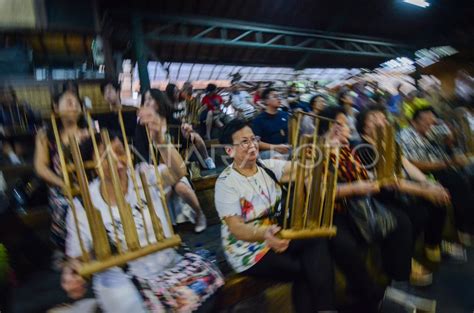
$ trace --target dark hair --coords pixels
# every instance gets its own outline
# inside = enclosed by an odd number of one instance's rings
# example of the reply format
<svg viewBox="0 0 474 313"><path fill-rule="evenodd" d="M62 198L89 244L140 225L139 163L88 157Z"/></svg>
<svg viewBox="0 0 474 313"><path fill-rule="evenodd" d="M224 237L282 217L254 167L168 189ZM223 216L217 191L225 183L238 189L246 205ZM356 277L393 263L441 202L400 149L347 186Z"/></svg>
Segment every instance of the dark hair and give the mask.
<svg viewBox="0 0 474 313"><path fill-rule="evenodd" d="M55 104L59 106L59 102L64 95L69 92L76 97L80 104L82 112L84 109L83 104L79 96L75 93L69 90L65 90L65 91L58 93L54 94L52 98L52 102L51 105L53 113L55 110L54 104L55 106ZM52 126L50 121L46 124L46 129L47 137L50 142L53 142L55 139ZM84 115L81 115L78 120L77 122L78 128L82 129L86 129L88 127L86 119ZM58 131L62 130L63 126L62 122L60 118L59 119L58 117L57 122Z"/></svg>
<svg viewBox="0 0 474 313"><path fill-rule="evenodd" d="M225 125L219 138L219 142L224 145L232 145L233 143L233 137L232 139L233 134L246 127L250 127L249 123L242 119L236 118L231 121L227 124Z"/></svg>
<svg viewBox="0 0 474 313"><path fill-rule="evenodd" d="M364 130L366 121L370 113L375 112L380 112L384 114L386 114L386 110L384 106L375 104L374 105L370 105L365 108L357 115L356 120L356 128L358 132L360 135L364 135Z"/></svg>
<svg viewBox="0 0 474 313"><path fill-rule="evenodd" d="M326 100L326 97L322 94L316 94L310 98L309 105L312 106L313 102L318 98L324 98L322 99Z"/></svg>
<svg viewBox="0 0 474 313"><path fill-rule="evenodd" d="M182 89L183 91L190 92L192 93L193 89L193 85L192 84L190 81L187 81L183 84Z"/></svg>
<svg viewBox="0 0 474 313"><path fill-rule="evenodd" d="M346 96L350 94L350 91L348 90L344 90L342 91L338 94L338 96L337 101L338 105L342 106L345 104L342 101L342 99Z"/></svg>
<svg viewBox="0 0 474 313"><path fill-rule="evenodd" d="M83 161L90 161L94 159L94 150L93 141L91 137L88 138L80 143L79 147L81 155ZM118 138L123 144L123 138L120 132L115 132L117 131L110 130L109 133L109 137L111 142ZM98 149L102 143L103 143L101 134L99 133L95 133L94 136Z"/></svg>
<svg viewBox="0 0 474 313"><path fill-rule="evenodd" d="M425 106L427 107L422 107L415 110L412 117L412 120L418 120L418 119L422 113L428 112L432 112L437 118L438 116L435 111L431 106Z"/></svg>
<svg viewBox="0 0 474 313"><path fill-rule="evenodd" d="M340 114L346 114L343 108L342 107L334 106L328 106L319 113L319 116L324 117L330 119L336 119L336 117ZM323 119L321 119L319 123L318 134L320 135L324 135L329 129L330 121Z"/></svg>
<svg viewBox="0 0 474 313"><path fill-rule="evenodd" d="M54 104L55 105L59 106L59 103L61 99L65 94L69 92L76 97L79 102L80 106L81 106L81 110L84 110L84 106L82 100L79 96L79 95L75 93L68 89L58 92L52 95L52 101L51 106L53 113L55 110Z"/></svg>
<svg viewBox="0 0 474 313"><path fill-rule="evenodd" d="M149 92L151 97L157 102L158 107L156 112L161 116L167 119L168 123L170 121L169 120L172 116L172 105L170 101L166 95L161 91L157 89L152 88L146 91ZM143 105L145 100L145 96L143 96L142 97L142 107ZM144 95L147 93L145 91Z"/></svg>
<svg viewBox="0 0 474 313"><path fill-rule="evenodd" d="M216 91L217 90L217 86L214 84L208 84L206 88L206 93L211 93Z"/></svg>
<svg viewBox="0 0 474 313"><path fill-rule="evenodd" d="M275 92L278 91L274 88L267 88L262 92L261 97L263 100L267 100L268 99L271 92Z"/></svg>
<svg viewBox="0 0 474 313"><path fill-rule="evenodd" d="M177 99L176 98L175 91L177 90L177 86L174 84L173 83L169 83L166 87L165 92L167 96L171 103L174 103Z"/></svg>
<svg viewBox="0 0 474 313"><path fill-rule="evenodd" d="M109 85L113 87L117 92L119 92L121 88L119 83L109 80L111 81L106 81L100 84L100 89L102 94L106 93L105 92L106 87Z"/></svg>
<svg viewBox="0 0 474 313"><path fill-rule="evenodd" d="M78 96L79 96L79 86L77 82L78 81L70 80L65 80L62 85L62 89L61 92L63 93L67 91L71 91L70 86L74 87L76 91Z"/></svg>

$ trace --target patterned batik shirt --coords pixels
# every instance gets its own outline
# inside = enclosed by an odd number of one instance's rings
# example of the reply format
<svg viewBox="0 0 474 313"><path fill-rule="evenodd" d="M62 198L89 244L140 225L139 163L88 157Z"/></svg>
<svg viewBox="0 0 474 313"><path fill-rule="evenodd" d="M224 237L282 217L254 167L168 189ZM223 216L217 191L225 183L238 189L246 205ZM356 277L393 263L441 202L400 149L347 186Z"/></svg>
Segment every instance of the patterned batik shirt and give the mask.
<svg viewBox="0 0 474 313"><path fill-rule="evenodd" d="M402 148L404 155L407 159L417 161L438 162L443 161L448 159L447 155L441 146L436 142L428 139L420 134L412 127L407 128L402 130L399 135L399 142Z"/></svg>

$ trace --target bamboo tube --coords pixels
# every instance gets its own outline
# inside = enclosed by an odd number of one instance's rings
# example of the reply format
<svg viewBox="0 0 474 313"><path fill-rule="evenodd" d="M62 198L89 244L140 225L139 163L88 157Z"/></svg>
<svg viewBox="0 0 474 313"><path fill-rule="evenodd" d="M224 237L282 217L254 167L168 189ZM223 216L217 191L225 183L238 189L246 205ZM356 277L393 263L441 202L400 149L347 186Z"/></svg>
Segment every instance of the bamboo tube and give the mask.
<svg viewBox="0 0 474 313"><path fill-rule="evenodd" d="M146 224L143 205L141 195L139 191L137 180L134 167L132 160L130 148L128 144L128 140L123 119L122 111L120 109L118 112L118 117L121 130L123 136L124 144L127 160L127 164L130 175L137 198L137 203L142 217L144 228L146 239L148 244L150 244L149 240L149 236L148 229Z"/></svg>
<svg viewBox="0 0 474 313"><path fill-rule="evenodd" d="M150 130L146 127L146 132L149 145L150 156L153 164L154 169L161 200L166 216L167 221L171 234L174 235L174 231L168 207L164 190L163 181L161 174L159 173L158 164L154 150L153 142L151 137Z"/></svg>
<svg viewBox="0 0 474 313"><path fill-rule="evenodd" d="M101 132L102 140L106 148L105 152L109 168L117 206L119 212L125 238L128 249L133 251L140 248L139 240L134 218L132 213L132 209L128 203L127 204L121 187L121 181L118 173L116 161L114 157L109 136L107 130L102 130Z"/></svg>
<svg viewBox="0 0 474 313"><path fill-rule="evenodd" d="M73 199L70 181L64 154L62 147L62 141L58 129L56 121L56 117L53 112L51 115L51 122L56 143L57 147L58 153L61 169L63 181L65 186L63 192L66 196L72 212L75 226L78 237L79 244L83 261L89 261L89 255L85 248L84 241L83 241L77 215L77 211L73 201Z"/></svg>
<svg viewBox="0 0 474 313"><path fill-rule="evenodd" d="M163 241L154 244L148 245L140 249L135 251L131 251L121 255L113 256L103 261L98 262L96 261L84 264L78 271L78 274L84 277L87 277L94 273L100 272L105 270L111 267L124 265L128 262L150 254L159 251L169 248L177 246L181 243L181 239L179 236L175 235Z"/></svg>
<svg viewBox="0 0 474 313"><path fill-rule="evenodd" d="M111 250L101 214L101 213L94 208L89 190L89 186L86 174L84 170L78 143L75 137L71 134L70 141L71 151L74 162L76 165L76 173L81 193L82 200L88 221L92 238L93 250L98 260L103 260L111 256Z"/></svg>
<svg viewBox="0 0 474 313"><path fill-rule="evenodd" d="M305 202L297 198L301 195L304 195L305 184L304 179L305 170L304 165L305 157L305 153L304 149L298 149L301 151L293 151L298 154L298 163L296 166L296 173L294 194L293 199L291 219L291 228L294 230L299 230L303 228L304 210L304 206Z"/></svg>
<svg viewBox="0 0 474 313"><path fill-rule="evenodd" d="M332 187L332 193L330 193L330 197L329 200L331 204L330 206L331 210L330 223L329 227L332 227L333 225L334 212L334 208L337 190L338 177L338 173L339 167L338 169L340 158L340 149L339 147L335 147L335 151L336 159L334 163L334 168L333 172L332 181L329 182Z"/></svg>
<svg viewBox="0 0 474 313"><path fill-rule="evenodd" d="M156 213L152 199L150 193L148 186L148 182L146 178L146 174L142 171L140 171L140 177L145 196L146 201L152 224L156 240L158 242L162 241L164 238L164 234L161 222Z"/></svg>
<svg viewBox="0 0 474 313"><path fill-rule="evenodd" d="M101 183L105 183L105 175L102 164L101 159L100 153L98 147L95 136L95 132L92 123L92 119L89 111L86 111L86 116L88 128L93 146L94 154L97 164L97 169L98 173ZM107 203L107 207L112 223L113 231L117 249L118 253L122 253L122 244L120 240L118 235L118 231L114 216L113 215L112 209L109 203ZM105 198L109 198L107 188L104 188L103 190ZM95 162L92 163L95 164Z"/></svg>
<svg viewBox="0 0 474 313"><path fill-rule="evenodd" d="M295 161L297 157L296 155L296 151L297 143L294 143L296 144L292 146L293 152L290 167L290 175L288 188L286 201L283 220L284 222L283 229L286 229L288 226L288 221L287 223L288 217L290 200L292 191L293 177L293 173L295 169L294 164L295 166ZM298 115L297 120L297 130L295 131L299 132L301 120L302 115Z"/></svg>

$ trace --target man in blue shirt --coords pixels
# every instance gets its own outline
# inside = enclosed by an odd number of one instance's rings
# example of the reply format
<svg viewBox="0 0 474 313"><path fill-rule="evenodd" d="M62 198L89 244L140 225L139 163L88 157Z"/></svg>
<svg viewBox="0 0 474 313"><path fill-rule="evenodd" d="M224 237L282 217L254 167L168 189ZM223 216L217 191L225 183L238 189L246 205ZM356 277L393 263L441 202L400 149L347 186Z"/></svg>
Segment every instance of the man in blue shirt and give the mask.
<svg viewBox="0 0 474 313"><path fill-rule="evenodd" d="M397 116L401 114L400 113L402 108L403 99L403 95L401 91L402 84L398 84L397 87L397 94L392 96L389 101L388 104L388 108L389 112Z"/></svg>
<svg viewBox="0 0 474 313"><path fill-rule="evenodd" d="M261 140L259 146L260 152L260 156L262 159L273 158L286 158L290 151L290 148L288 144L288 124L289 116L287 112L280 111L279 108L281 104L279 96L274 88L268 88L262 92L262 99L266 108L264 112L260 113L254 120L252 126L255 135L259 136Z"/></svg>

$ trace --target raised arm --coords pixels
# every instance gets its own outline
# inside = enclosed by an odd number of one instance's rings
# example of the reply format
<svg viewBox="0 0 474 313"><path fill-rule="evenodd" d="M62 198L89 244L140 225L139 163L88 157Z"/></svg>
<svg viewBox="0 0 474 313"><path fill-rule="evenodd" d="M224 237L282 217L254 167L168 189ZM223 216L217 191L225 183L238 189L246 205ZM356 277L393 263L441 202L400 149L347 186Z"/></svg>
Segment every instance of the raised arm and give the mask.
<svg viewBox="0 0 474 313"><path fill-rule="evenodd" d="M164 180L164 184L167 186L172 186L187 173L184 161L179 153L174 146L166 141L166 121L164 117L157 115L153 109L147 108L143 108L139 110L140 124L142 125L146 125L150 131L151 137L161 156L166 167L163 169L162 173Z"/></svg>
<svg viewBox="0 0 474 313"><path fill-rule="evenodd" d="M52 171L50 167L50 159L48 147L48 139L44 128L37 133L36 137L34 159L34 165L35 171L38 176L44 180L49 184L62 188L64 187L64 183L62 178Z"/></svg>

